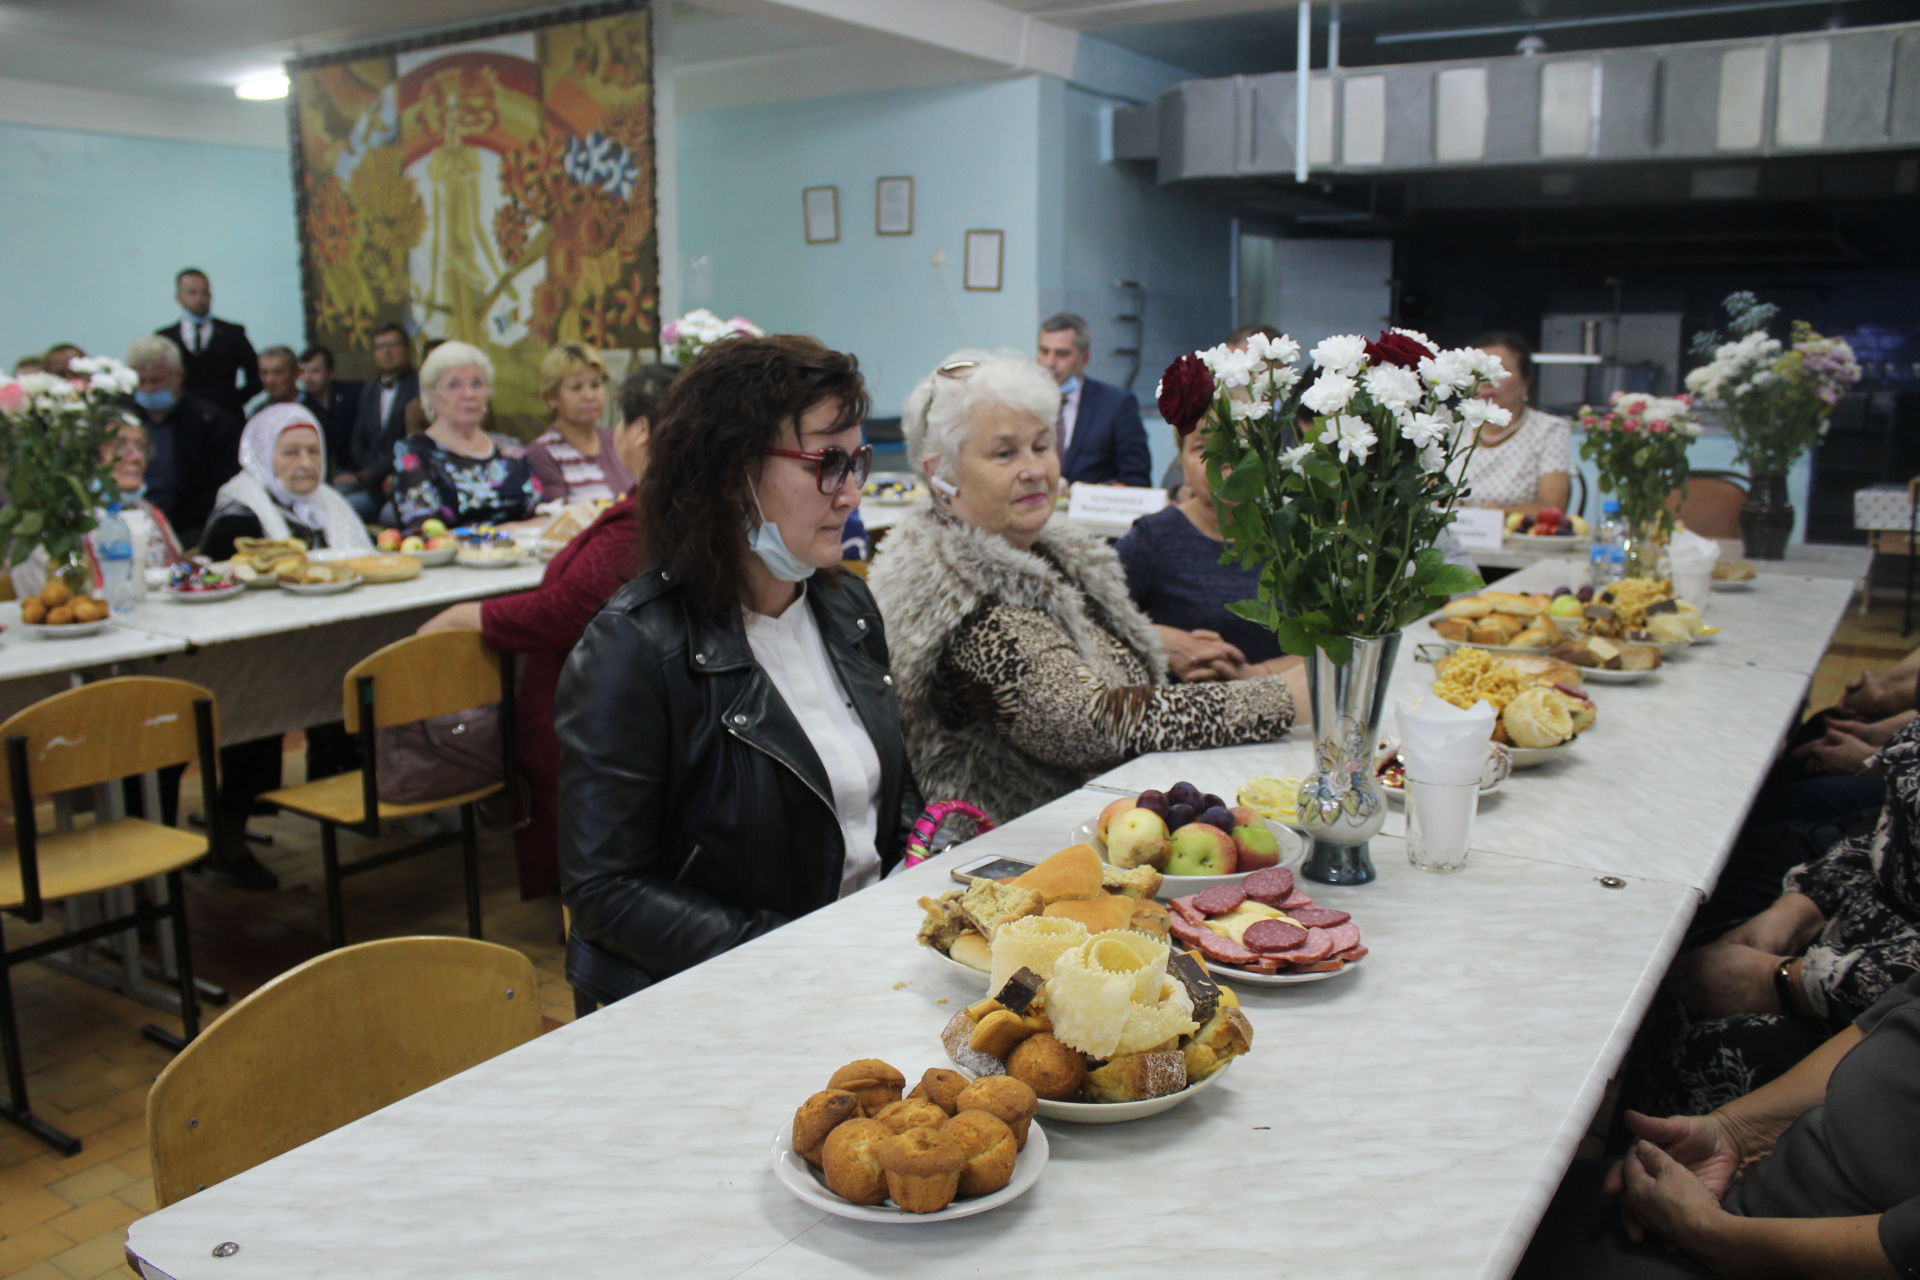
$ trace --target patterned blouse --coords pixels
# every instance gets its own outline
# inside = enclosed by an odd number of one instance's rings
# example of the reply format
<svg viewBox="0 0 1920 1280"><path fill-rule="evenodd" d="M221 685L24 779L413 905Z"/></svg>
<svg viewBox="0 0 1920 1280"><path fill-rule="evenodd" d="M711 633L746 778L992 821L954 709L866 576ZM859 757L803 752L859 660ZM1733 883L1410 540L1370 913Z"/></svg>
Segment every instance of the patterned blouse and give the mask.
<svg viewBox="0 0 1920 1280"><path fill-rule="evenodd" d="M1477 507L1505 507L1529 504L1538 501L1538 484L1543 475L1556 472L1571 474L1574 470L1570 420L1528 408L1516 430L1497 445L1477 447L1468 458L1464 475L1472 490L1468 502Z"/></svg>
<svg viewBox="0 0 1920 1280"><path fill-rule="evenodd" d="M1844 1025L1920 969L1920 851L1915 842L1920 833L1920 719L1899 731L1879 755L1888 793L1875 829L1867 835L1841 841L1822 857L1795 868L1785 877L1784 890L1810 896L1827 921L1801 965L1808 1002L1836 1028Z"/></svg>
<svg viewBox="0 0 1920 1280"><path fill-rule="evenodd" d="M509 522L529 518L544 495L520 442L504 435L488 434L495 449L485 458L473 458L447 449L426 432L408 437L395 447L394 501L402 526L411 534L430 518L438 518L451 527Z"/></svg>

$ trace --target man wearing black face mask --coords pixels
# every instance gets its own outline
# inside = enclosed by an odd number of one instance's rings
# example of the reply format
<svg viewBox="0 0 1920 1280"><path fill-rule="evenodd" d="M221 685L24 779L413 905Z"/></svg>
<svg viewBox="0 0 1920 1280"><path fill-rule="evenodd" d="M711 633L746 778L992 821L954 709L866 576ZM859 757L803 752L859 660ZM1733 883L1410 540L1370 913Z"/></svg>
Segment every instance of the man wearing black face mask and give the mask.
<svg viewBox="0 0 1920 1280"><path fill-rule="evenodd" d="M210 512L216 491L238 471L239 424L217 407L183 389L184 365L178 346L158 335L137 339L128 349L126 362L141 380L134 396L146 421L152 443L146 479L148 499L163 511L184 546L194 545Z"/></svg>

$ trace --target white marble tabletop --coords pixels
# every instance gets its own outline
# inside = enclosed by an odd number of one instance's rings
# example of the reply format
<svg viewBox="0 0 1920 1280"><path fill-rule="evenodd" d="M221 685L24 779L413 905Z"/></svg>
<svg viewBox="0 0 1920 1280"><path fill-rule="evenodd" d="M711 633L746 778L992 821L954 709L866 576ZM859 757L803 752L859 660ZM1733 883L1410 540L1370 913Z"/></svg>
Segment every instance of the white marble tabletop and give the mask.
<svg viewBox="0 0 1920 1280"><path fill-rule="evenodd" d="M183 604L155 589L126 619L126 625L158 635L176 637L197 648L432 606L443 605L537 587L545 565L529 559L506 569L472 569L454 565L426 569L418 578L398 583L366 583L337 595L309 596L274 588L248 591L213 602Z"/></svg>
<svg viewBox="0 0 1920 1280"><path fill-rule="evenodd" d="M1795 543L1789 545L1785 558L1777 561L1751 561L1759 575L1832 579L1856 585L1863 583L1871 567L1872 551L1865 545L1848 545ZM1545 584L1550 588L1562 582L1577 587L1586 581L1591 543L1542 545L1523 537L1509 537L1497 551L1473 551L1472 556L1481 567L1517 569L1543 562L1557 567L1563 575L1554 583ZM1720 539L1723 561L1743 558L1742 546L1738 540Z"/></svg>
<svg viewBox="0 0 1920 1280"><path fill-rule="evenodd" d="M158 635L116 621L91 636L49 639L26 630L20 623L19 603L10 601L0 604L0 625L6 629L0 636L0 682L103 667L121 662L182 651L186 643L176 638Z"/></svg>
<svg viewBox="0 0 1920 1280"><path fill-rule="evenodd" d="M769 1148L797 1105L847 1059L882 1056L910 1076L944 1063L938 1029L983 987L914 944L915 898L945 886L941 862L915 869L134 1224L128 1248L151 1276L187 1280L416 1277L977 1275L1160 1277L1181 1257L1265 1258L1313 1277L1500 1277L1515 1264L1692 914L1694 894L1675 886L1635 881L1610 891L1586 871L1488 854L1460 876L1429 878L1388 853L1376 885L1316 895L1354 912L1373 952L1349 974L1314 985L1242 993L1257 1043L1214 1088L1160 1117L1118 1126L1047 1125L1054 1158L1030 1194L988 1215L942 1224L873 1227L819 1214L788 1195L769 1172ZM1082 791L966 846L966 853L1045 854L1105 797Z"/></svg>

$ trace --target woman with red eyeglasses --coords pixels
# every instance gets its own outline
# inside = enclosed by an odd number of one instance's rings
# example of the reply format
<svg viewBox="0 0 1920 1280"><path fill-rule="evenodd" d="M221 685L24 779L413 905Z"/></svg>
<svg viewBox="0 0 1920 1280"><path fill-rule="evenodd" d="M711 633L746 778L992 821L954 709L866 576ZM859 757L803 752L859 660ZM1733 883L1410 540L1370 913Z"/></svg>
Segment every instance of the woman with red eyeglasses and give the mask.
<svg viewBox="0 0 1920 1280"><path fill-rule="evenodd" d="M899 862L920 804L908 767L879 612L862 581L839 572L842 531L859 498L872 458L860 435L869 400L855 360L804 336L726 339L710 348L682 373L653 428L649 464L637 494L636 521L655 568L622 588L588 625L562 676L559 693L561 879L572 922L566 966L575 989L603 1003L670 976L877 880Z"/></svg>

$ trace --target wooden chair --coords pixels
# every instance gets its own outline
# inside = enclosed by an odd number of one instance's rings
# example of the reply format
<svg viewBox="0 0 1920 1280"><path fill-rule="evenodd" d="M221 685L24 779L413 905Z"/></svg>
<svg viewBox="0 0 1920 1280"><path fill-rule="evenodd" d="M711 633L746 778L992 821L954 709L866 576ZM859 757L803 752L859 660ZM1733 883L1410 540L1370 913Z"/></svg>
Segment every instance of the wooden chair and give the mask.
<svg viewBox="0 0 1920 1280"><path fill-rule="evenodd" d="M156 1201L162 1208L534 1038L542 1027L534 967L525 955L501 945L449 937L404 937L363 943L324 954L285 972L235 1005L161 1072L147 1098L147 1129Z"/></svg>
<svg viewBox="0 0 1920 1280"><path fill-rule="evenodd" d="M338 947L345 943L341 883L344 878L448 845L450 837L436 836L343 865L339 857L337 833L343 828L372 839L381 835L381 823L459 807L469 937L481 937L477 842L475 828L477 803L510 788L515 772L515 736L512 658L487 652L476 632L454 631L409 637L387 645L349 669L343 683L345 727L359 738L361 770L263 794L262 800L316 820L320 824L329 946ZM497 703L500 707L503 782L419 803L392 804L378 799L376 736L381 729Z"/></svg>
<svg viewBox="0 0 1920 1280"><path fill-rule="evenodd" d="M12 967L123 931L169 921L183 1032L180 1037L150 1025L143 1033L176 1050L194 1039L199 1029L199 1013L191 966L181 870L209 853L209 838L135 817L101 818L73 830L41 834L36 813L37 800L198 760L205 812L217 814L215 711L211 694L203 687L173 679L126 677L80 686L44 699L0 723L6 754L6 800L15 830L15 846L0 850L0 908L31 923L43 920L45 904L126 888L164 875L166 900L135 897L129 912L81 925L69 908L66 929L57 936L9 949L0 932L0 1052L4 1052L8 1094L0 1114L68 1156L79 1151L82 1143L32 1114L10 983Z"/></svg>
<svg viewBox="0 0 1920 1280"><path fill-rule="evenodd" d="M1703 470L1690 473L1685 485L1669 494L1666 505L1689 530L1703 537L1725 539L1740 539L1739 512L1747 497L1745 478L1741 473L1730 471Z"/></svg>

